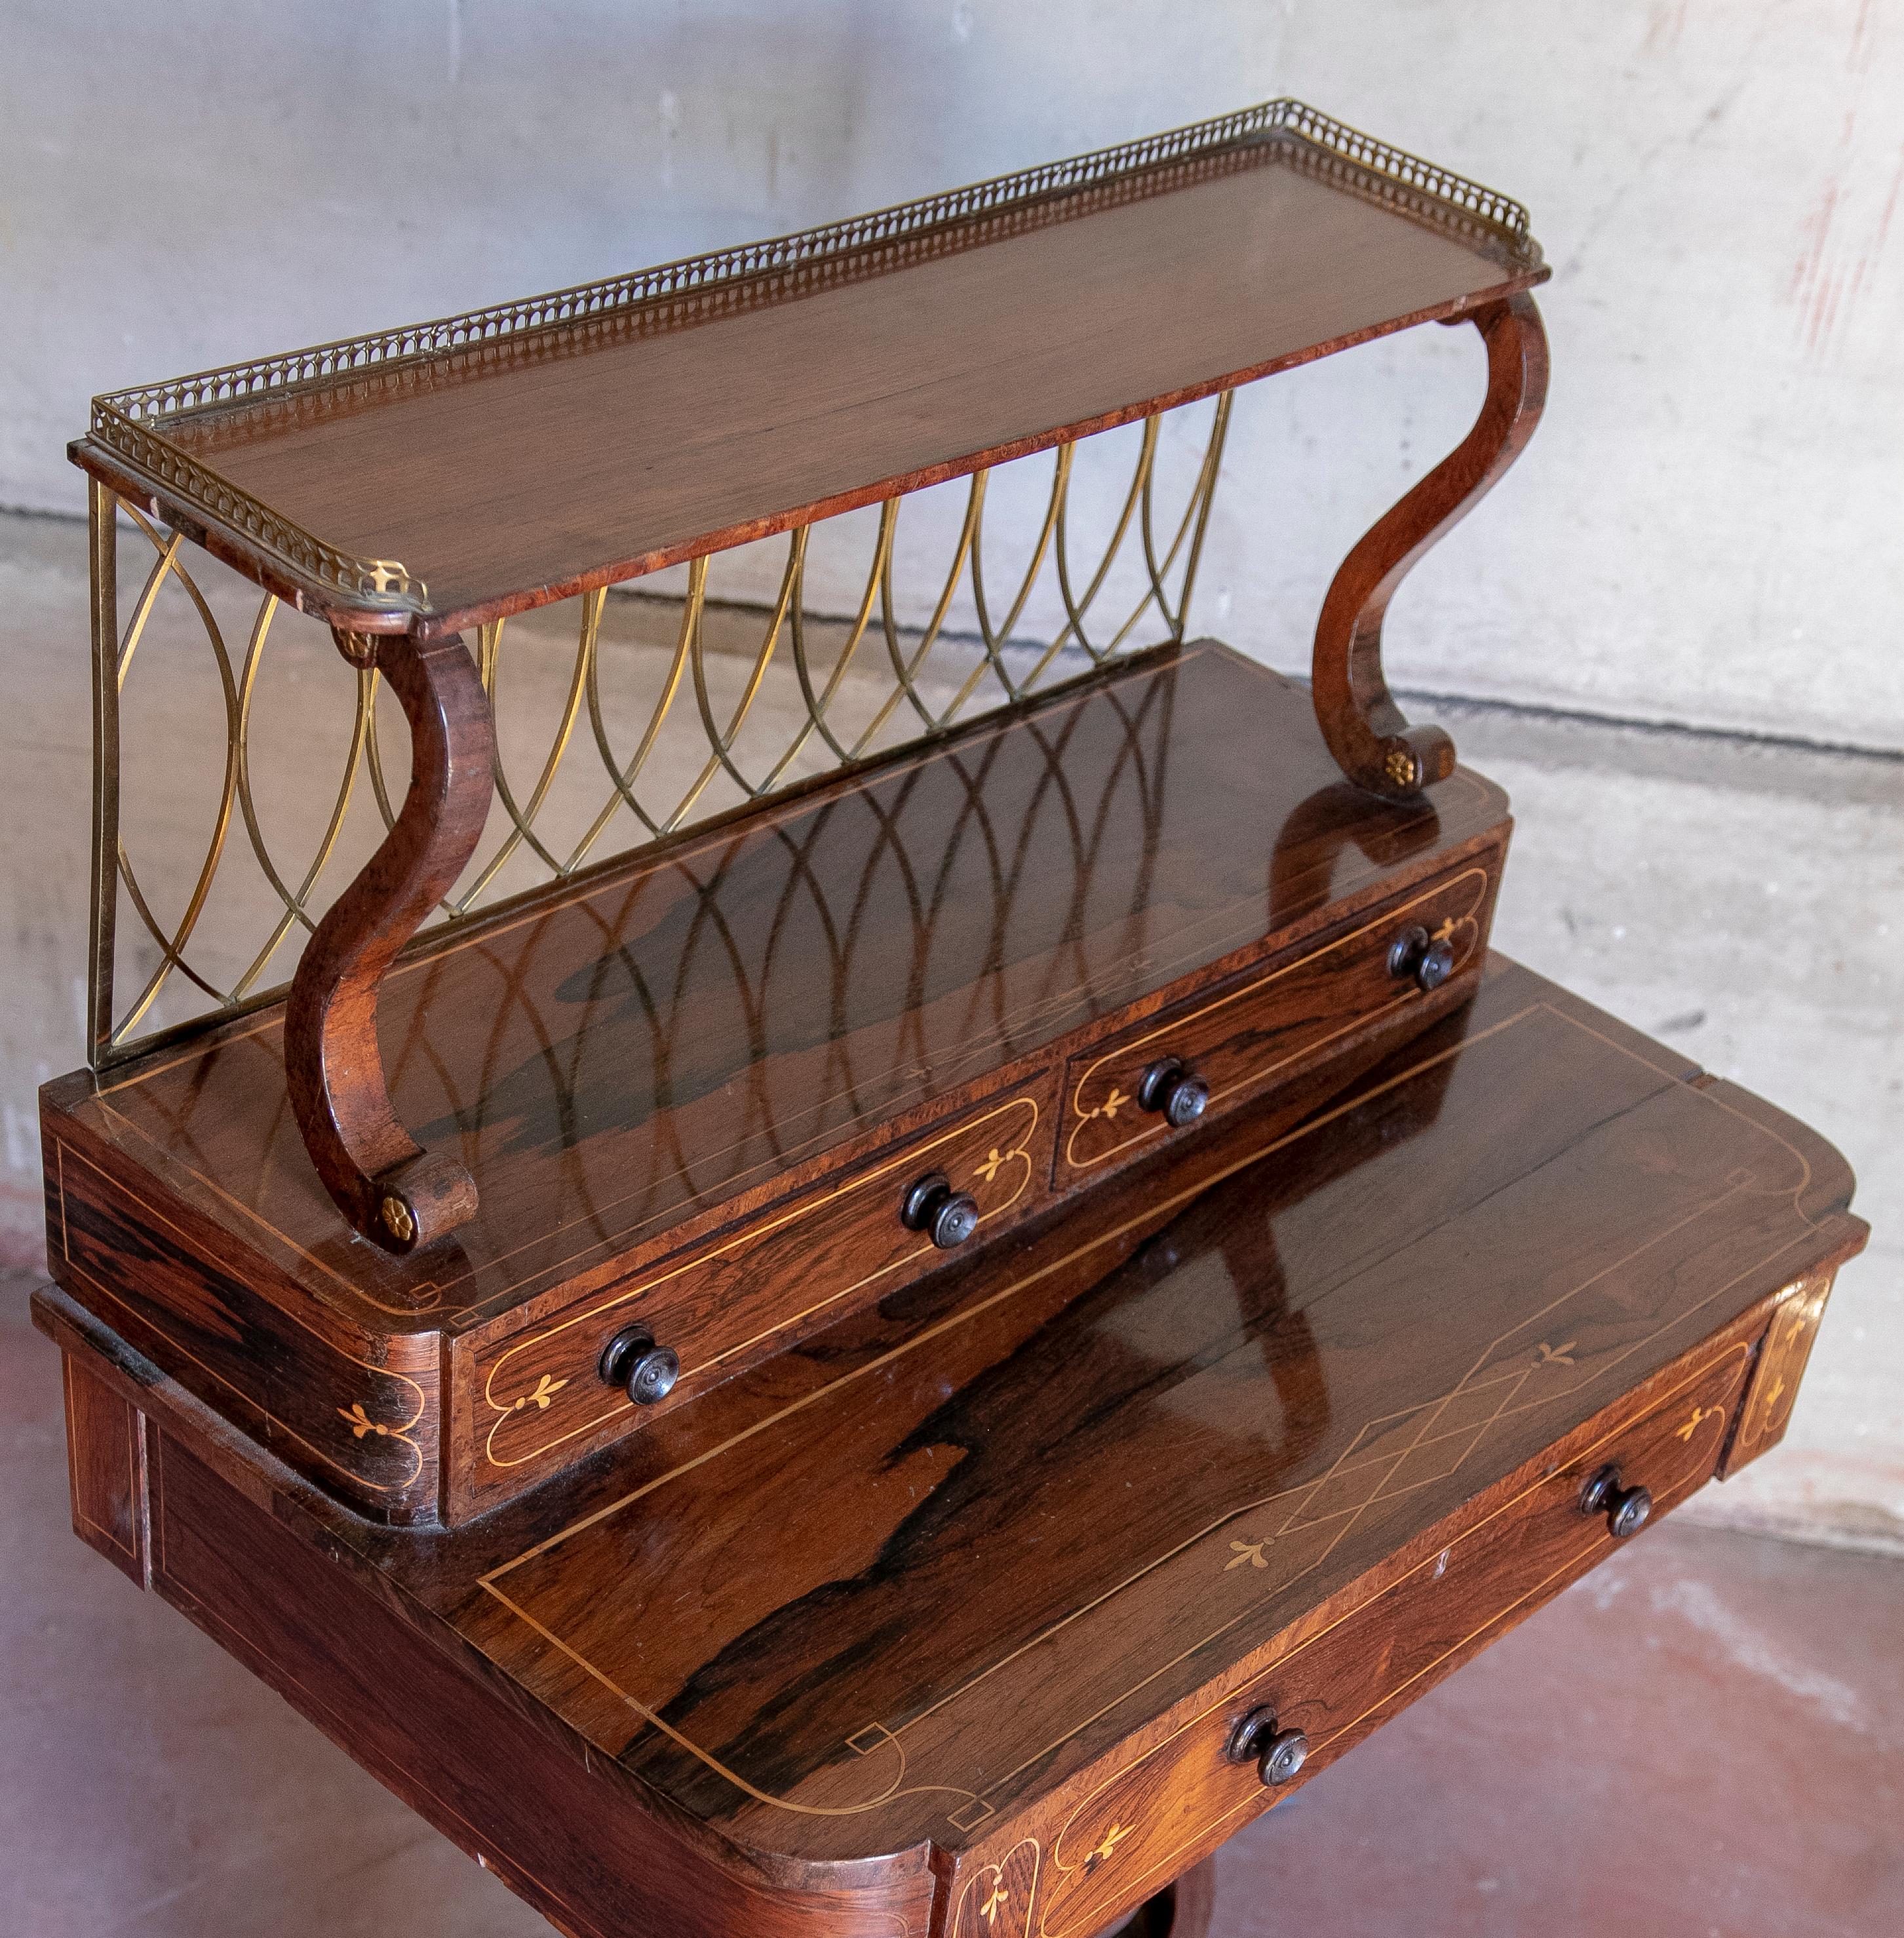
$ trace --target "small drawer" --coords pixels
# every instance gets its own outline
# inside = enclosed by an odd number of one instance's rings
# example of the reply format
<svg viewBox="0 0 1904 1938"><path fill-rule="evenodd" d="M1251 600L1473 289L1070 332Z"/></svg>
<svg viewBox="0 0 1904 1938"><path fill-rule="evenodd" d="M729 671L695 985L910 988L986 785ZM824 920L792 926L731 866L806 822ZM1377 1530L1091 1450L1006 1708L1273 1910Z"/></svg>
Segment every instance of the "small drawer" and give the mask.
<svg viewBox="0 0 1904 1938"><path fill-rule="evenodd" d="M1143 1022L1073 1059L1067 1068L1058 1170L1061 1180L1130 1155L1138 1145L1168 1135L1167 1074L1174 1067L1203 1087L1206 1117L1235 1104L1360 1031L1389 1022L1405 1034L1408 1013L1429 1002L1427 982L1443 989L1480 964L1498 875L1498 853L1362 920L1349 931L1231 986ZM1426 977L1418 967L1427 946L1438 952Z"/></svg>
<svg viewBox="0 0 1904 1938"><path fill-rule="evenodd" d="M1502 1503L1480 1505L1477 1517L1448 1545L1332 1624L1277 1654L1265 1669L1091 1791L1064 1822L1054 1845L1041 1927L1049 1938L1092 1938L1126 1908L1156 1890L1604 1558L1615 1544L1610 1520L1634 1487L1646 1489L1655 1515L1687 1496L1713 1475L1735 1413L1751 1349L1742 1342L1727 1348L1641 1417L1597 1436L1552 1473ZM1303 1757L1284 1782L1267 1782L1254 1759L1232 1756L1240 1723L1266 1714L1274 1718L1261 1742L1293 1732ZM1586 1511L1582 1495L1598 1476L1617 1475Z"/></svg>
<svg viewBox="0 0 1904 1938"><path fill-rule="evenodd" d="M891 1292L964 1251L939 1249L928 1231L909 1227L902 1214L909 1187L934 1174L976 1203L976 1243L1031 1210L1049 1173L1052 1132L1046 1096L1032 1092L991 1101L873 1162L756 1214L721 1242L596 1291L524 1333L476 1350L469 1371L475 1393L474 1484L521 1484L520 1470L542 1462L553 1472L594 1444L630 1431L755 1360ZM639 1407L602 1372L604 1349L624 1329L639 1323L679 1359L679 1380L664 1400Z"/></svg>

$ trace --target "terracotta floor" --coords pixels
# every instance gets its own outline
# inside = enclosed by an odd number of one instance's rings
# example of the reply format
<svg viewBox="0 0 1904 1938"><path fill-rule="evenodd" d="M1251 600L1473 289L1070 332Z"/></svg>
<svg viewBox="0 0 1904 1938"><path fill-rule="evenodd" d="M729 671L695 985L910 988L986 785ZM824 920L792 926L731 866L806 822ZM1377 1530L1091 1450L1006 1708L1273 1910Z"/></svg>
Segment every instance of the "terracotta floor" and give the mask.
<svg viewBox="0 0 1904 1938"><path fill-rule="evenodd" d="M1861 1556L1670 1524L1659 1526L1228 1845L1219 1859L1216 1932L1223 1938L1895 1938L1904 1931L1904 1566ZM56 1356L27 1324L23 1280L0 1288L0 1927L9 1938L528 1938L550 1929L404 1809L178 1615L138 1592L68 1532Z"/></svg>

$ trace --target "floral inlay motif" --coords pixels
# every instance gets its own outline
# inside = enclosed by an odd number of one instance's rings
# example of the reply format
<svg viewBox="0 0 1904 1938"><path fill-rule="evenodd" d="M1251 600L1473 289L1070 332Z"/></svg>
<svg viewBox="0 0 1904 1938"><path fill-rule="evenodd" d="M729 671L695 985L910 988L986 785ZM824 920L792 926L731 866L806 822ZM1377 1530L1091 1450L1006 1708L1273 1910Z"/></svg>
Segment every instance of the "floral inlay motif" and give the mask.
<svg viewBox="0 0 1904 1938"><path fill-rule="evenodd" d="M1083 1868L1088 1874L1113 1854L1117 1845L1131 1833L1131 1827L1113 1823L1098 1844L1088 1853Z"/></svg>
<svg viewBox="0 0 1904 1938"><path fill-rule="evenodd" d="M513 1403L513 1410L519 1411L532 1404L539 1411L546 1411L554 1396L570 1383L567 1379L554 1380L545 1372L540 1378L536 1387L530 1393L517 1398Z"/></svg>

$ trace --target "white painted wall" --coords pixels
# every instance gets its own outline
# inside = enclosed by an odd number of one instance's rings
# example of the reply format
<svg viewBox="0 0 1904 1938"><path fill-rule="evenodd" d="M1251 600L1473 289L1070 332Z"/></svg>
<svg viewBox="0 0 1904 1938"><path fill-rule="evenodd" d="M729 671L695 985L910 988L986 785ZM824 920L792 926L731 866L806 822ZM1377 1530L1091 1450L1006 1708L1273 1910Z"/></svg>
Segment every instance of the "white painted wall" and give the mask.
<svg viewBox="0 0 1904 1938"><path fill-rule="evenodd" d="M1507 488L1422 570L1395 609L1397 673L1426 688L1885 746L1904 746L1898 453L1904 448L1904 251L1890 235L1904 173L1904 10L1872 0L3 0L0 26L0 504L77 509L80 483L61 455L93 390L506 297L837 215L1289 92L1525 199L1557 271L1547 297L1556 373L1547 421ZM1201 614L1242 646L1298 665L1326 574L1362 524L1460 434L1480 384L1471 333L1423 332L1259 387L1241 411Z"/></svg>
<svg viewBox="0 0 1904 1938"><path fill-rule="evenodd" d="M509 297L858 211L1289 92L1526 201L1557 273L1543 297L1556 357L1547 421L1504 486L1411 579L1390 619L1391 667L1400 682L1450 694L1904 751L1904 679L1893 638L1904 588L1904 8L1867 0L0 0L0 504L77 513L80 479L62 460L91 392ZM1468 723L1464 742L1513 782L1524 813L1502 931L1530 960L1818 1122L1858 1163L1879 1242L1847 1275L1785 1460L1706 1509L1830 1529L1904 1529L1904 1264L1897 1007L1887 921L1903 922L1904 769L1866 762L1846 780L1809 755L1754 778L1699 770L1699 743L1660 742L1665 770ZM1300 667L1326 577L1362 527L1462 434L1480 388L1472 333L1428 330L1271 381L1241 401L1198 608L1201 624L1284 666ZM84 952L84 605L77 532L0 533L0 748L21 798L0 822L0 928L8 937L0 1024L0 1253L30 1246L38 1208L32 1083L80 1059L75 982Z"/></svg>

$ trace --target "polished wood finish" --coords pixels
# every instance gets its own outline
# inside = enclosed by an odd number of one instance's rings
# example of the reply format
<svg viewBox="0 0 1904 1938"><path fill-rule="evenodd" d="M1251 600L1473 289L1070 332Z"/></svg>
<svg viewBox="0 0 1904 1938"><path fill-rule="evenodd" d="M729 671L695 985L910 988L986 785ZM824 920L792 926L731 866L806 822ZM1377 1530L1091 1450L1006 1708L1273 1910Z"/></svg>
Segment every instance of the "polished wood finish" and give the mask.
<svg viewBox="0 0 1904 1938"><path fill-rule="evenodd" d="M313 1176L288 1102L293 1031L275 1007L99 1077L62 1079L44 1095L50 1256L55 1277L148 1356L365 1510L396 1520L466 1517L691 1400L713 1381L952 1260L902 1225L903 1188L934 1169L979 1204L980 1247L1061 1198L1276 1090L1295 1110L1459 1002L1475 983L1509 826L1499 790L1462 770L1409 803L1384 803L1340 781L1301 688L1207 643L1155 655L1036 704L466 924L402 956L385 977L380 1032L395 1122L475 1180L479 1201L449 1238L401 1256L361 1238ZM634 1408L596 1375L608 1338L637 1318L682 1356L680 1387L656 1408ZM1177 1054L1203 1071L1214 1095L1204 1124L1179 1131L1125 1103L1149 1060ZM1391 934L1427 916L1459 940L1460 971L1432 995L1386 971ZM346 1045L360 1083L370 1077L361 983ZM305 977L353 959L320 934Z"/></svg>
<svg viewBox="0 0 1904 1938"><path fill-rule="evenodd" d="M1499 958L1475 996L1296 1125L1250 1110L1128 1171L1102 1215L1041 1217L1012 1242L853 1315L464 1529L424 1538L361 1521L254 1446L63 1293L42 1296L40 1321L89 1375L147 1418L153 1584L566 1928L604 1936L645 1917L688 1935L776 1930L1061 1938L1101 1932L1610 1551L1614 1536L1581 1494L1610 1463L1666 1511L1728 1463L1748 1422L1777 1419L1826 1286L1863 1238L1842 1159L1793 1120ZM1279 1790L1225 1754L1237 1719L1265 1706L1311 1739L1308 1763Z"/></svg>
<svg viewBox="0 0 1904 1938"><path fill-rule="evenodd" d="M1832 1286L1834 1274L1822 1269L1798 1281L1782 1303L1764 1339L1749 1402L1724 1455L1720 1473L1728 1477L1782 1440Z"/></svg>
<svg viewBox="0 0 1904 1938"><path fill-rule="evenodd" d="M1464 442L1409 491L1355 546L1334 578L1319 619L1313 650L1313 688L1318 722L1342 770L1359 785L1389 798L1404 799L1454 771L1456 755L1451 739L1438 727L1411 728L1388 691L1381 664L1382 630L1387 606L1411 567L1493 487L1531 437L1544 404L1549 362L1544 330L1531 296L1519 293L1475 310L1469 315L1488 348L1488 387L1480 414Z"/></svg>
<svg viewBox="0 0 1904 1938"><path fill-rule="evenodd" d="M1544 343L1528 290L1546 274L1523 211L1287 102L1165 138L779 245L679 266L645 299L608 287L95 401L93 434L71 448L92 478L331 624L346 656L388 679L411 724L411 788L388 839L320 924L299 964L284 1022L287 1094L317 1174L354 1231L398 1254L430 1247L472 1219L479 1188L468 1165L418 1142L393 1105L377 1031L384 974L469 860L487 814L494 729L460 630L1105 429L1426 319L1473 317L1489 347L1489 398L1474 435L1363 540L1338 576L1317 635L1314 701L1324 737L1352 780L1396 800L1453 775L1453 745L1438 729L1408 730L1380 678L1380 617L1407 566L1498 476L1533 427L1545 378Z"/></svg>
<svg viewBox="0 0 1904 1938"><path fill-rule="evenodd" d="M399 700L411 732L412 775L403 803L382 845L320 922L302 955L284 1010L285 1091L314 1169L344 1216L357 1232L399 1253L433 1242L474 1214L477 1189L466 1168L444 1152L421 1150L392 1108L378 1034L378 1001L384 975L401 949L438 907L475 851L490 806L495 738L487 697L460 638L420 644L402 636L339 636L339 647L353 663L379 672Z"/></svg>
<svg viewBox="0 0 1904 1938"><path fill-rule="evenodd" d="M146 1419L143 1414L74 1358L62 1361L72 1520L74 1533L141 1587L146 1586L148 1549Z"/></svg>
<svg viewBox="0 0 1904 1938"><path fill-rule="evenodd" d="M495 340L478 330L457 348L186 412L160 427L185 457L346 554L399 561L428 587L419 612L357 605L335 587L295 573L239 524L91 437L72 447L74 461L267 586L350 630L412 629L433 637L1046 448L1432 318L1454 317L1545 280L1538 248L1509 245L1465 211L1352 163L1286 131L993 208L801 265Z"/></svg>
<svg viewBox="0 0 1904 1938"><path fill-rule="evenodd" d="M534 1325L472 1337L453 1393L451 1519L463 1517L560 1471L579 1456L618 1438L759 1359L790 1347L849 1311L891 1293L949 1260L900 1215L909 1186L923 1175L946 1174L978 1205L977 1244L1019 1222L1043 1202L1049 1189L1057 1092L1051 1081L1016 1089L946 1128L896 1146L873 1165L781 1200L721 1240L551 1309ZM626 1323L637 1318L682 1357L681 1378L664 1402L645 1411L598 1373L606 1343Z"/></svg>
<svg viewBox="0 0 1904 1938"><path fill-rule="evenodd" d="M1397 935L1418 926L1440 937L1453 949L1454 975L1480 963L1499 881L1490 858L1454 870L1350 928L1329 943L1228 984L1209 986L1070 1059L1064 1083L1067 1107L1056 1165L1060 1180L1083 1177L1172 1135L1159 1116L1140 1109L1143 1073L1162 1059L1179 1059L1207 1085L1210 1108L1219 1109L1258 1094L1332 1044L1377 1025L1386 1015L1419 1011L1423 991L1390 966Z"/></svg>
<svg viewBox="0 0 1904 1938"><path fill-rule="evenodd" d="M287 1095L317 1176L354 1231L396 1254L428 1250L475 1217L479 1184L469 1163L419 1141L393 1103L378 1034L384 975L469 860L487 814L494 728L458 634L506 615L1062 444L1426 320L1474 320L1489 348L1489 401L1471 438L1362 542L1337 576L1316 637L1314 706L1326 744L1358 785L1400 800L1454 776L1453 743L1437 729L1408 730L1380 676L1380 618L1408 565L1505 469L1538 416L1546 352L1529 290L1547 274L1519 206L1286 102L843 226L500 309L95 399L92 433L71 450L94 481L330 624L347 657L389 679L411 724L411 788L389 837L318 927L300 961L283 1020Z"/></svg>

